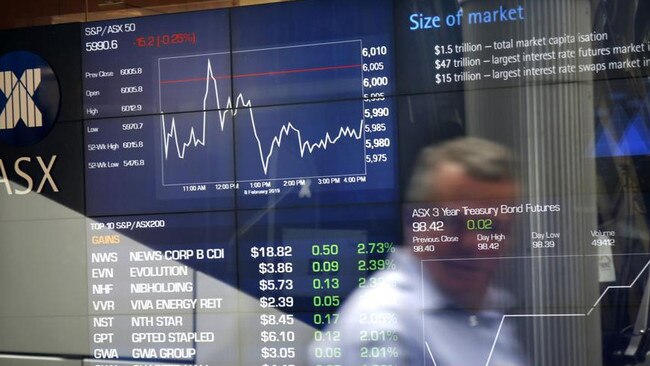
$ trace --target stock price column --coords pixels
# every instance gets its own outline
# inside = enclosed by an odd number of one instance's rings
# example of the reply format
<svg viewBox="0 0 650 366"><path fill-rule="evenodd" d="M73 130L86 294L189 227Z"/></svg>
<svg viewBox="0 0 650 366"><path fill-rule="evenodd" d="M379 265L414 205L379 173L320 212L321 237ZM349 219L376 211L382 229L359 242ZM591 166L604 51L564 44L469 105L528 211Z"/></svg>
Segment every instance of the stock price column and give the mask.
<svg viewBox="0 0 650 366"><path fill-rule="evenodd" d="M368 275L391 264L385 257L397 243L399 223L397 208L391 205L369 205L359 207L307 209L278 210L270 213L253 211L240 213L238 220L247 230L240 235L239 251L240 285L243 297L257 299L256 305L241 310L246 314L242 320L242 362L247 365L297 365L341 358L343 350L341 331L334 329L341 315L338 310L354 290L371 285Z"/></svg>
<svg viewBox="0 0 650 366"><path fill-rule="evenodd" d="M238 331L235 256L233 237L234 218L231 213L191 214L113 217L89 220L87 226L90 330L90 354L97 360L131 360L136 364L143 362L159 362L183 364L222 365L238 365L238 355L231 350L237 347L236 340Z"/></svg>

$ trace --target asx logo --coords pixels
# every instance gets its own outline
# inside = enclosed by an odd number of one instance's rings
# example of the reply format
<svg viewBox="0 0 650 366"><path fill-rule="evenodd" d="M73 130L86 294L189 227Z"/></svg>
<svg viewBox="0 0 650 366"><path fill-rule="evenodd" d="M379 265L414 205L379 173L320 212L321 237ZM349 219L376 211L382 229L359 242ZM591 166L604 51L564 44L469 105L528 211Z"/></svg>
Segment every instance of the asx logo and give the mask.
<svg viewBox="0 0 650 366"><path fill-rule="evenodd" d="M34 144L42 140L48 133L52 127L58 115L60 104L60 94L58 81L50 65L41 57L33 53L25 51L12 51L0 57L0 142L16 146L26 146Z"/></svg>
<svg viewBox="0 0 650 366"><path fill-rule="evenodd" d="M0 56L0 188L3 184L8 195L23 195L33 192L40 193L46 189L57 193L59 189L52 175L57 155L46 156L40 155L32 156L39 148L28 147L44 139L51 129L58 116L60 105L60 93L58 81L50 65L41 57L33 53L25 51L13 51ZM30 151L29 156L20 156L22 151Z"/></svg>
<svg viewBox="0 0 650 366"><path fill-rule="evenodd" d="M37 90L41 82L41 69L27 69L23 73L20 79L11 71L4 71L0 72L0 91L4 94L7 99L5 106L0 115L0 130L15 128L21 120L28 128L38 127L42 127L42 114L33 99L35 91Z"/></svg>

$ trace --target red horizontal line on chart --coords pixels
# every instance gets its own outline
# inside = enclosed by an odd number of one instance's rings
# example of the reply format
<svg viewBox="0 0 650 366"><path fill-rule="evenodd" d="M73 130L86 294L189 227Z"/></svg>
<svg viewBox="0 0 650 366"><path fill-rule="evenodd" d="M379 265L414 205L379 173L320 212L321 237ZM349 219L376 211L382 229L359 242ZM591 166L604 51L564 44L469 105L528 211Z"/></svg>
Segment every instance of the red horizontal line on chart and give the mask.
<svg viewBox="0 0 650 366"><path fill-rule="evenodd" d="M310 68L274 71L264 72L243 74L222 76L217 76L213 78L217 79L240 78L272 75L276 75L298 73L308 72L323 71L333 70L340 69L344 69L357 68L362 66L362 64L354 64L352 65L347 65L331 66ZM164 80L159 83L161 84L166 84L179 83L200 81L204 81L208 80L205 76L200 78L193 78L173 80Z"/></svg>

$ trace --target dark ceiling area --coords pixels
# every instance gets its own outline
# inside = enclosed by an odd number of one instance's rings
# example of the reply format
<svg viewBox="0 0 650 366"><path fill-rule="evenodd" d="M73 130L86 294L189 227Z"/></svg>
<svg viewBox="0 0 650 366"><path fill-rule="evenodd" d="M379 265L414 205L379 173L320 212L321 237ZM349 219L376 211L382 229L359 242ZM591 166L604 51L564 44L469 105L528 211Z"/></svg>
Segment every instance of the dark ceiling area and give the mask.
<svg viewBox="0 0 650 366"><path fill-rule="evenodd" d="M20 1L8 1L3 4L3 10L0 14L0 29L16 28L43 25L111 19L190 11L232 7L284 1L286 0L22 0Z"/></svg>

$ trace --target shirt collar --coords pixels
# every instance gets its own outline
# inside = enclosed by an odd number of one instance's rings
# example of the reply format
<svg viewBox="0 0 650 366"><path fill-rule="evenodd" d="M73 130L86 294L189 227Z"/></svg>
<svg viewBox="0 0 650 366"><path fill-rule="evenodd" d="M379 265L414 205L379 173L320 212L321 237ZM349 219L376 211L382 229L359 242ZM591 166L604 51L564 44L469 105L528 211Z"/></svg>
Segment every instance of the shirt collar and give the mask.
<svg viewBox="0 0 650 366"><path fill-rule="evenodd" d="M422 311L427 312L445 310L464 310L461 306L439 289L437 285L423 273L422 261L410 252L409 248L402 247L390 256L396 265L396 270L402 274L403 278L398 282L397 286L403 286L414 287L410 290L420 292L421 308ZM494 287L490 287L487 292L483 307L484 311L478 313L500 313L514 306L516 302L514 296L504 289Z"/></svg>

